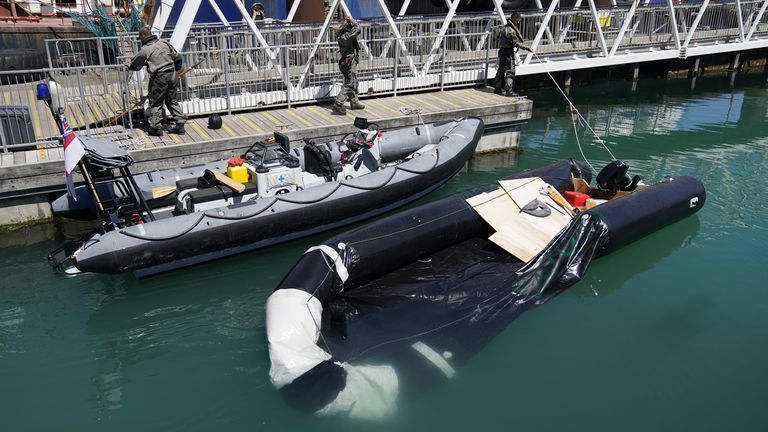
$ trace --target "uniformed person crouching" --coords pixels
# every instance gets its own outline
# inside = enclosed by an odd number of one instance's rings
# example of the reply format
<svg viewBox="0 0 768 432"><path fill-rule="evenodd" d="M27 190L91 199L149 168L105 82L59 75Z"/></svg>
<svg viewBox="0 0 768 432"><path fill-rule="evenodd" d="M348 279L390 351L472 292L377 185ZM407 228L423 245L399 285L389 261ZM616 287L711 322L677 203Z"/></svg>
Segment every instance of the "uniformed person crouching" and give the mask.
<svg viewBox="0 0 768 432"><path fill-rule="evenodd" d="M523 44L524 40L519 27L521 22L521 15L517 12L513 12L510 16L505 26L504 25L499 37L499 47L498 54L499 62L497 72L494 81L495 94L501 94L503 90L506 96L520 96L514 91L515 69L515 62L514 53L517 48L525 50L533 53L532 49Z"/></svg>
<svg viewBox="0 0 768 432"><path fill-rule="evenodd" d="M344 104L349 98L351 109L363 109L366 107L358 101L358 84L357 69L359 54L359 49L358 36L360 33L360 25L351 17L347 17L344 22L336 30L336 36L340 52L339 68L344 78L344 86L336 98L332 111L333 114L342 115L347 114Z"/></svg>
<svg viewBox="0 0 768 432"><path fill-rule="evenodd" d="M150 77L148 91L148 97L150 105L149 128L147 134L154 136L162 136L163 132L161 126L163 105L167 106L175 126L169 129L169 133L185 134L185 126L186 118L179 105L179 95L178 91L179 79L177 74L182 68L182 57L171 44L152 34L150 27L144 27L139 32L142 47L137 55L132 60L129 66L130 70L137 71L146 65Z"/></svg>

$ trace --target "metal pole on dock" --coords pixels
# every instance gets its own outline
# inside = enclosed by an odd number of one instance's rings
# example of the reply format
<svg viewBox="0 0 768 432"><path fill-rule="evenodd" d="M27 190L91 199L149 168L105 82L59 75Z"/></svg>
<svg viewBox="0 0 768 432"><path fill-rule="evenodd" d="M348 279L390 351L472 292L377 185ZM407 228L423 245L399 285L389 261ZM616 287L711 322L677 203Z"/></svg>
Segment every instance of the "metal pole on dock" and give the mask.
<svg viewBox="0 0 768 432"><path fill-rule="evenodd" d="M282 55L281 63L283 67L284 81L286 84L286 91L287 107L290 109L292 106L292 94L291 96L292 87L290 79L289 67L288 54L288 46L284 45L281 51L281 57Z"/></svg>
<svg viewBox="0 0 768 432"><path fill-rule="evenodd" d="M90 137L91 135L90 130L90 126L88 118L88 108L86 105L86 101L84 88L82 80L81 72L81 68L76 68L76 73L80 95L81 101L80 106L82 113L86 129L86 135Z"/></svg>
<svg viewBox="0 0 768 432"><path fill-rule="evenodd" d="M228 65L229 61L228 60L226 40L226 34L223 33L220 37L220 46L223 49L221 57L222 69L225 81L226 97L226 106L228 115L232 115L231 105L229 76Z"/></svg>
<svg viewBox="0 0 768 432"><path fill-rule="evenodd" d="M440 48L441 54L441 63L440 86L440 90L444 92L445 86L445 58L446 54L445 45L445 38L442 39Z"/></svg>
<svg viewBox="0 0 768 432"><path fill-rule="evenodd" d="M397 97L397 85L399 65L400 45L395 43L394 69L393 72L393 95Z"/></svg>

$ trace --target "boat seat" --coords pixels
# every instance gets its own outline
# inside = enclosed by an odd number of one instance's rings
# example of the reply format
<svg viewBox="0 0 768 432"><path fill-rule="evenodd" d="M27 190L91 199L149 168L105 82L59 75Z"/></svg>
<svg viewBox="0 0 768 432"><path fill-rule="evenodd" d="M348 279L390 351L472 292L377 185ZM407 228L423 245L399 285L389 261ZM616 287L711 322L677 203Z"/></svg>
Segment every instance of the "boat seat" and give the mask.
<svg viewBox="0 0 768 432"><path fill-rule="evenodd" d="M323 177L328 181L335 180L338 173L342 170L340 164L334 161L329 150L310 141L305 141L304 152L304 166L305 171L318 176Z"/></svg>
<svg viewBox="0 0 768 432"><path fill-rule="evenodd" d="M230 188L222 185L218 185L213 187L199 189L190 192L185 196L192 201L191 202L193 207L197 204L219 200L224 200L229 199L237 195L243 195L258 194L257 182L249 182L244 184L246 189L240 194L237 193Z"/></svg>

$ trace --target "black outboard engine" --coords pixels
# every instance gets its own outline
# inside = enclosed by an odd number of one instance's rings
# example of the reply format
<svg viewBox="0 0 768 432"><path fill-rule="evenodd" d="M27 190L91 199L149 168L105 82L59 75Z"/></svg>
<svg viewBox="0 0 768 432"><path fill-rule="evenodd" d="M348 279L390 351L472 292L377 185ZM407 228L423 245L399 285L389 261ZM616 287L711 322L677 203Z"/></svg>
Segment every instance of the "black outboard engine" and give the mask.
<svg viewBox="0 0 768 432"><path fill-rule="evenodd" d="M627 176L628 166L621 161L615 160L604 167L596 177L596 181L598 186L601 191L612 193L619 191L634 191L642 177L636 175L631 179Z"/></svg>

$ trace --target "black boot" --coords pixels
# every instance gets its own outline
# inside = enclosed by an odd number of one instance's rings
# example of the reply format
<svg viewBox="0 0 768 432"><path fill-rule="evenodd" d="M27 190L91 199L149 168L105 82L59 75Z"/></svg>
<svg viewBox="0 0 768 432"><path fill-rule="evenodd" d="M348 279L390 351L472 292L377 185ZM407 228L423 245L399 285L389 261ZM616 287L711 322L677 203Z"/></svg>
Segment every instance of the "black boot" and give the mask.
<svg viewBox="0 0 768 432"><path fill-rule="evenodd" d="M494 90L494 94L501 94L502 92L503 91L499 88L495 88Z"/></svg>
<svg viewBox="0 0 768 432"><path fill-rule="evenodd" d="M174 134L181 135L185 135L185 128L184 124L181 124L177 123L176 125L168 130L169 133Z"/></svg>
<svg viewBox="0 0 768 432"><path fill-rule="evenodd" d="M520 95L513 90L508 90L505 95L509 97L519 97Z"/></svg>
<svg viewBox="0 0 768 432"><path fill-rule="evenodd" d="M365 109L365 105L364 105L359 102L352 102L351 105L351 109L354 110L360 110Z"/></svg>
<svg viewBox="0 0 768 432"><path fill-rule="evenodd" d="M149 127L147 131L147 135L151 136L162 137L163 135L163 131L161 128L157 127Z"/></svg>
<svg viewBox="0 0 768 432"><path fill-rule="evenodd" d="M346 115L346 110L344 106L334 104L331 113L337 115Z"/></svg>

